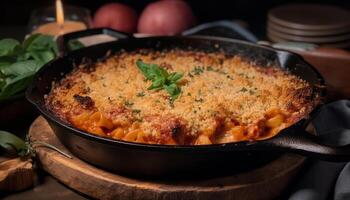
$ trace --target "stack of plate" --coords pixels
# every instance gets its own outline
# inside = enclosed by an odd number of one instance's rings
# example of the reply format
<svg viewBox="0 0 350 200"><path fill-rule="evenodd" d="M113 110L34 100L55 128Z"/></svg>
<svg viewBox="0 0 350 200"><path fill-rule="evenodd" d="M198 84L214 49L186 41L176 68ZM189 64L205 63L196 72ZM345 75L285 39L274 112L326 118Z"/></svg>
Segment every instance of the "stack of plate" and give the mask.
<svg viewBox="0 0 350 200"><path fill-rule="evenodd" d="M267 35L270 40L274 42L283 42L287 41L312 43L320 45L341 48L346 48L350 47L350 11L337 7L327 5L311 4L292 4L278 7L271 9L268 14L267 31Z"/></svg>

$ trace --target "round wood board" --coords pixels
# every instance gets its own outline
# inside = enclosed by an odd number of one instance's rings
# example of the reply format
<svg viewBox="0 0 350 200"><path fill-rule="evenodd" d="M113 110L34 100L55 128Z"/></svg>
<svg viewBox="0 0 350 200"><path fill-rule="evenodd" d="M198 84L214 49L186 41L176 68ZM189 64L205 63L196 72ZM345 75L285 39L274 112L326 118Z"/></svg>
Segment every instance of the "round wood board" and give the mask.
<svg viewBox="0 0 350 200"><path fill-rule="evenodd" d="M278 197L287 186L289 182L293 179L305 161L305 158L297 155L286 154L266 165L249 172L223 177L194 180L146 180L130 178L111 173L104 171L82 161L73 155L72 160L53 150L38 145L35 149L42 168L63 183L71 188L94 198L101 199L131 199L135 200L142 199L172 199L176 200L187 199L219 199L223 200L228 199L243 199L247 200L260 199L273 199ZM49 126L46 120L42 117L38 117L30 127L29 134L31 141L42 141L53 145L64 151L71 155L67 149L60 143Z"/></svg>

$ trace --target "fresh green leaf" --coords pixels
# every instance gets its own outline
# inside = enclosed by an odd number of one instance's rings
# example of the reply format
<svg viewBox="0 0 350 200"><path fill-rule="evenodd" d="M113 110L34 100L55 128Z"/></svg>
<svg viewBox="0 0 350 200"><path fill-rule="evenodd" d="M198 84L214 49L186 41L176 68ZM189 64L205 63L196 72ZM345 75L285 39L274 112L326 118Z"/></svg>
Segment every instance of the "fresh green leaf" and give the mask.
<svg viewBox="0 0 350 200"><path fill-rule="evenodd" d="M159 77L153 81L152 84L148 89L148 90L157 89L161 89L165 83L166 79L163 77Z"/></svg>
<svg viewBox="0 0 350 200"><path fill-rule="evenodd" d="M6 39L0 40L0 99L4 99L23 91L27 86L30 82L36 72L45 64L55 58L58 54L58 50L57 45L53 37L51 36L39 34L35 34L28 37L21 45L18 41L11 39Z"/></svg>
<svg viewBox="0 0 350 200"><path fill-rule="evenodd" d="M0 100L2 100L17 94L22 91L28 86L31 81L33 77L33 73L28 73L30 74L26 74L20 75L12 79L13 78L7 78L5 81L5 83L1 89L0 94Z"/></svg>
<svg viewBox="0 0 350 200"><path fill-rule="evenodd" d="M200 67L195 67L192 71L193 74L195 75L199 75L205 71Z"/></svg>
<svg viewBox="0 0 350 200"><path fill-rule="evenodd" d="M0 56L11 56L11 55L16 53L20 48L20 44L17 40L11 39L4 39L0 40Z"/></svg>
<svg viewBox="0 0 350 200"><path fill-rule="evenodd" d="M31 35L23 41L22 46L24 49L28 49L33 43L35 43L34 41L41 36L39 35L41 34L33 34Z"/></svg>
<svg viewBox="0 0 350 200"><path fill-rule="evenodd" d="M5 56L1 57L0 58L0 69L7 66L12 64L12 63L16 61L11 57Z"/></svg>
<svg viewBox="0 0 350 200"><path fill-rule="evenodd" d="M183 74L181 73L173 72L175 73L171 73L168 78L169 81L172 82L176 82L182 78L183 76Z"/></svg>
<svg viewBox="0 0 350 200"><path fill-rule="evenodd" d="M137 97L141 97L145 96L145 93L144 92L140 92L136 94Z"/></svg>
<svg viewBox="0 0 350 200"><path fill-rule="evenodd" d="M39 64L40 62L42 66L43 65L47 63L53 59L55 58L55 54L51 51L44 50L40 51L33 51L29 52L30 56L34 58Z"/></svg>
<svg viewBox="0 0 350 200"><path fill-rule="evenodd" d="M165 69L155 64L149 64L145 63L140 60L139 59L136 63L136 64L139 69L143 74L146 78L148 80L152 81L152 85L147 89L150 90L156 90L165 89L169 95L170 95L172 100L174 100L178 97L181 92L180 88L177 84L179 80L183 77L183 73L174 72L169 74Z"/></svg>
<svg viewBox="0 0 350 200"><path fill-rule="evenodd" d="M15 151L17 155L23 156L27 154L28 151L28 147L24 141L15 135L5 131L0 131L0 147L4 148L7 152L13 152Z"/></svg>
<svg viewBox="0 0 350 200"><path fill-rule="evenodd" d="M140 60L136 60L138 61L136 63L139 69L148 80L151 80L151 77L149 72L150 68L150 66L148 64L144 63Z"/></svg>
<svg viewBox="0 0 350 200"><path fill-rule="evenodd" d="M177 99L181 92L181 88L174 83L172 84L168 85L170 86L164 85L165 90L171 95L171 98L173 101Z"/></svg>
<svg viewBox="0 0 350 200"><path fill-rule="evenodd" d="M71 50L71 51L79 49L85 47L83 43L82 43L78 40L69 40L68 45L69 50Z"/></svg>
<svg viewBox="0 0 350 200"><path fill-rule="evenodd" d="M53 37L53 36L39 34L35 34L31 36L23 42L23 48L27 51L48 50L51 49L55 46L57 45Z"/></svg>
<svg viewBox="0 0 350 200"><path fill-rule="evenodd" d="M17 76L26 74L26 75L30 74L34 74L41 66L39 63L33 60L29 60L25 61L17 62L11 65L9 65L0 69L1 73L5 75L6 76Z"/></svg>

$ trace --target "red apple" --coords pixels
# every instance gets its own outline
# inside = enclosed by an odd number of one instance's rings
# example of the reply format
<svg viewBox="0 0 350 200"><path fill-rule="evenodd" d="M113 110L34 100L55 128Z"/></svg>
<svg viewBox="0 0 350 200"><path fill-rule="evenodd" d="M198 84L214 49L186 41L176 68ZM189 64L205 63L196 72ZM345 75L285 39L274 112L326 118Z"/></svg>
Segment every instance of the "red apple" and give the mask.
<svg viewBox="0 0 350 200"><path fill-rule="evenodd" d="M132 8L126 5L119 3L110 3L104 5L97 10L94 17L93 24L96 28L106 27L118 30L123 32L132 33L136 31L138 17L136 11Z"/></svg>
<svg viewBox="0 0 350 200"><path fill-rule="evenodd" d="M141 15L138 24L138 32L141 33L157 35L173 35L178 34L194 25L196 20L191 8L185 1L181 0L164 0L162 1L157 1L146 6Z"/></svg>

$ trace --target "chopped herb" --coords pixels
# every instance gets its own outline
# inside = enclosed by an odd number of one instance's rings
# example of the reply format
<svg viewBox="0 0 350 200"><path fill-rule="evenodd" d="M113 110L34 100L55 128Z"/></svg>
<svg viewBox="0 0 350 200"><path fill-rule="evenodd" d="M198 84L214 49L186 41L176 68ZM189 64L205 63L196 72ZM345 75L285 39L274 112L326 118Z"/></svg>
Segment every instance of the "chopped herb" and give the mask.
<svg viewBox="0 0 350 200"><path fill-rule="evenodd" d="M198 102L202 103L204 100L201 98L197 99L196 97L195 101Z"/></svg>
<svg viewBox="0 0 350 200"><path fill-rule="evenodd" d="M204 72L202 68L200 67L195 67L192 71L193 74L198 75L199 75Z"/></svg>
<svg viewBox="0 0 350 200"><path fill-rule="evenodd" d="M239 91L242 92L247 92L248 90L244 87Z"/></svg>
<svg viewBox="0 0 350 200"><path fill-rule="evenodd" d="M188 92L187 95L190 96L191 96L191 93Z"/></svg>
<svg viewBox="0 0 350 200"><path fill-rule="evenodd" d="M225 75L228 73L220 70L217 70L218 73Z"/></svg>
<svg viewBox="0 0 350 200"><path fill-rule="evenodd" d="M140 92L136 94L137 97L141 97L145 96L145 93L144 92Z"/></svg>
<svg viewBox="0 0 350 200"><path fill-rule="evenodd" d="M249 90L249 94L252 95L256 94L255 93L255 91L251 90Z"/></svg>
<svg viewBox="0 0 350 200"><path fill-rule="evenodd" d="M133 108L132 113L137 114L138 114L142 111L138 109L134 109Z"/></svg>
<svg viewBox="0 0 350 200"><path fill-rule="evenodd" d="M143 122L143 118L136 118L135 120L138 122Z"/></svg>
<svg viewBox="0 0 350 200"><path fill-rule="evenodd" d="M149 64L145 63L140 60L139 59L136 63L136 64L139 69L143 74L146 78L148 80L152 81L152 85L147 89L150 90L159 90L163 89L167 91L173 101L180 95L181 91L181 89L178 84L179 80L183 77L182 73L175 72L171 73L168 72L163 68L155 64Z"/></svg>
<svg viewBox="0 0 350 200"><path fill-rule="evenodd" d="M133 105L134 103L129 101L125 101L124 104L124 105L129 107Z"/></svg>
<svg viewBox="0 0 350 200"><path fill-rule="evenodd" d="M214 71L214 68L211 66L209 66L205 69L207 69L207 71Z"/></svg>
<svg viewBox="0 0 350 200"><path fill-rule="evenodd" d="M192 78L193 77L195 77L190 73L188 73L188 76Z"/></svg>

